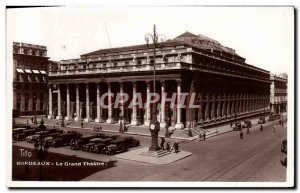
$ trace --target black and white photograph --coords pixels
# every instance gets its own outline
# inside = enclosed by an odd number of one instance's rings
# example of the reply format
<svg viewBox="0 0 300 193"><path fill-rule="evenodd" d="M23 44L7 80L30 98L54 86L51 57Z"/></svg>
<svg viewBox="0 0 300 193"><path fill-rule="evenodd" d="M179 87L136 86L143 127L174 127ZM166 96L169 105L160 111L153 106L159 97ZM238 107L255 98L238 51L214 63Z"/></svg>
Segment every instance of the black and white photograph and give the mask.
<svg viewBox="0 0 300 193"><path fill-rule="evenodd" d="M6 67L7 143L8 152L7 175L7 187L171 187L204 187L208 188L223 187L275 187L286 188L294 186L295 173L294 80L294 6L107 6L90 6L6 7L6 29L5 46Z"/></svg>

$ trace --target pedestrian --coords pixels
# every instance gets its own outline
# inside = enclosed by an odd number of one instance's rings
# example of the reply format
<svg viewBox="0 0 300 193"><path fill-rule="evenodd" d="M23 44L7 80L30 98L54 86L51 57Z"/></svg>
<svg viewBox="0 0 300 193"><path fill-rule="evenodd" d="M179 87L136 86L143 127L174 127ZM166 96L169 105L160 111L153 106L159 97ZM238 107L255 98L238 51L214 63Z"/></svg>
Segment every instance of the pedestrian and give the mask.
<svg viewBox="0 0 300 193"><path fill-rule="evenodd" d="M167 151L171 151L170 142L167 142L166 145L166 149Z"/></svg>
<svg viewBox="0 0 300 193"><path fill-rule="evenodd" d="M179 152L179 143L176 141L175 140L173 147L174 145L174 152L177 153Z"/></svg>
<svg viewBox="0 0 300 193"><path fill-rule="evenodd" d="M243 132L244 131L240 130L240 139L243 139Z"/></svg>
<svg viewBox="0 0 300 193"><path fill-rule="evenodd" d="M263 130L263 126L261 124L260 129L261 133Z"/></svg>
<svg viewBox="0 0 300 193"><path fill-rule="evenodd" d="M34 118L32 116L31 119L32 123L34 123Z"/></svg>
<svg viewBox="0 0 300 193"><path fill-rule="evenodd" d="M58 120L56 120L55 125L58 125Z"/></svg>
<svg viewBox="0 0 300 193"><path fill-rule="evenodd" d="M188 130L188 135L189 137L193 137L192 131L190 127Z"/></svg>
<svg viewBox="0 0 300 193"><path fill-rule="evenodd" d="M206 133L204 131L203 135L203 139L205 142L206 138Z"/></svg>
<svg viewBox="0 0 300 193"><path fill-rule="evenodd" d="M82 120L81 124L81 128L84 128L84 125Z"/></svg>
<svg viewBox="0 0 300 193"><path fill-rule="evenodd" d="M26 124L29 125L29 121L27 119Z"/></svg>
<svg viewBox="0 0 300 193"><path fill-rule="evenodd" d="M120 121L119 128L119 133L123 133L123 130L122 121Z"/></svg>
<svg viewBox="0 0 300 193"><path fill-rule="evenodd" d="M274 124L273 129L273 133L275 133L276 127Z"/></svg>
<svg viewBox="0 0 300 193"><path fill-rule="evenodd" d="M231 121L230 124L231 129L233 124Z"/></svg>
<svg viewBox="0 0 300 193"><path fill-rule="evenodd" d="M102 128L100 124L99 129L99 131L102 132Z"/></svg>
<svg viewBox="0 0 300 193"><path fill-rule="evenodd" d="M165 141L164 137L161 137L161 141L160 145L161 149L165 150L163 149L165 149L164 146Z"/></svg>
<svg viewBox="0 0 300 193"><path fill-rule="evenodd" d="M199 137L199 141L203 140L202 139L202 135L203 136L200 132Z"/></svg>
<svg viewBox="0 0 300 193"><path fill-rule="evenodd" d="M250 130L249 126L247 126L247 130L246 134L250 134Z"/></svg>

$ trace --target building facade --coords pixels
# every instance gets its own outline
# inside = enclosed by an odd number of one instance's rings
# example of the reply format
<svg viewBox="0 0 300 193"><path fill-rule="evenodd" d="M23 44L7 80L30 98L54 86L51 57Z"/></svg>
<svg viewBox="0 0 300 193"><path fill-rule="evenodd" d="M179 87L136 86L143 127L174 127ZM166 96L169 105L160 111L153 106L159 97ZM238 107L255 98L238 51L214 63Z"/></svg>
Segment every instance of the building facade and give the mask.
<svg viewBox="0 0 300 193"><path fill-rule="evenodd" d="M49 71L49 118L53 118L79 121L79 120L100 122L115 123L122 117L133 125L149 125L152 106L148 104L141 108L134 104L130 109L128 103L123 103L119 106L114 105L114 97L109 94L112 93L128 93L130 101L136 101L136 93L141 93L143 102L150 97L149 93L153 91L153 63L156 67L156 92L163 96L165 92L169 98L175 92L179 97L181 93L196 93L195 102L200 108L191 108L178 105L171 107L170 101L159 99L157 107L158 113L157 117L161 127L172 126L179 129L198 124L205 126L259 115L269 111L270 95L270 72L245 63L245 58L236 54L234 50L224 46L215 40L187 32L174 39L156 45L148 44L100 50L82 55L78 59L64 60L60 61L58 69ZM104 93L109 93L104 102L108 108L101 108L100 99ZM181 98L176 98L177 104Z"/></svg>
<svg viewBox="0 0 300 193"><path fill-rule="evenodd" d="M280 75L276 76L277 75L272 74L270 78L271 82L270 100L270 104L271 112L275 114L278 114L283 113L287 111L287 75L285 74Z"/></svg>
<svg viewBox="0 0 300 193"><path fill-rule="evenodd" d="M47 78L47 71L48 63L47 50L45 46L36 45L24 43L17 42L13 42L13 116L23 115L46 114L47 110L48 101Z"/></svg>

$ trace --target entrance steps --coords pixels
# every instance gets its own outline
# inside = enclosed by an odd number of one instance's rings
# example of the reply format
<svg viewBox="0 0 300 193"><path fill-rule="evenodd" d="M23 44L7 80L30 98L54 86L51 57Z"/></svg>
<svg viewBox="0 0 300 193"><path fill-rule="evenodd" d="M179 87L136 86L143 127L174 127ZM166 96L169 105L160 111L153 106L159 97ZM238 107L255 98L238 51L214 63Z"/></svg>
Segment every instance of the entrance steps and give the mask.
<svg viewBox="0 0 300 193"><path fill-rule="evenodd" d="M153 157L162 157L171 153L170 151L164 150L160 149L162 150L155 151L151 151L145 152L140 153L140 155L148 156Z"/></svg>

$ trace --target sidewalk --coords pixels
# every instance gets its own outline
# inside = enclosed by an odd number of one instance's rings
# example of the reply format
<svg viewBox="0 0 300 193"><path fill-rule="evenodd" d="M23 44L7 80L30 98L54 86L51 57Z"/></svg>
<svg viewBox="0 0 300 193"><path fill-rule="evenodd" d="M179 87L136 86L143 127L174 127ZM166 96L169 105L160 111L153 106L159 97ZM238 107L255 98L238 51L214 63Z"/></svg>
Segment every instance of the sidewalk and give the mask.
<svg viewBox="0 0 300 193"><path fill-rule="evenodd" d="M173 127L169 127L169 131L173 133L170 138L172 139L187 140L191 141L199 138L199 133L206 133L206 138L210 138L233 131L229 124L225 124L225 125L214 127L208 129L196 128L191 129L192 133L189 134L188 127L182 130L178 130ZM84 122L84 129L92 130L96 127L101 126L103 131L108 132L119 133L119 124L117 123L113 124L103 123L88 122ZM151 136L149 128L143 125L136 126L132 126L129 124L127 124L128 130L125 134L137 135L146 136ZM66 129L67 128L81 129L81 122L71 121L64 121ZM50 120L46 118L41 116L42 117L37 117L39 123L42 118L44 118L45 125L52 126L56 124L57 120L53 119ZM15 119L17 124L20 123L26 123L26 120L29 120L30 123L32 121L26 117L22 117ZM166 129L161 128L159 132L159 137L165 137ZM253 126L258 125L258 118L254 118L256 119L251 119ZM61 120L57 122L59 127L61 124Z"/></svg>

